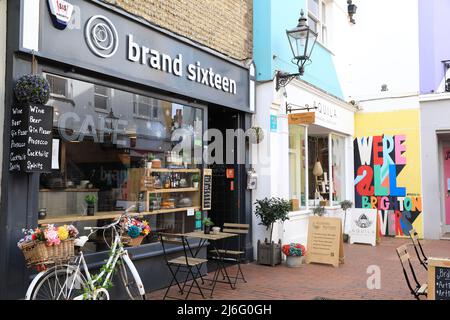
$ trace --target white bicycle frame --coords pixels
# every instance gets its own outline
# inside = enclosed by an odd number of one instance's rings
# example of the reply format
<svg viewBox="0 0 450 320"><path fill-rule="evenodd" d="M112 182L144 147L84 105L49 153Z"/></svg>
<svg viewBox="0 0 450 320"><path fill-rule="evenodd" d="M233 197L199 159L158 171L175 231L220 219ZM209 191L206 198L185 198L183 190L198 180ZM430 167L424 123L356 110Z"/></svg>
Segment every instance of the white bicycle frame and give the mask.
<svg viewBox="0 0 450 320"><path fill-rule="evenodd" d="M127 249L126 251L121 244L120 236L115 228L115 226L119 223L123 216L121 216L116 222L104 227L86 227L85 230L92 230L88 237L89 238L96 230L103 230L111 228L115 229L115 234L114 241L111 248L111 254L105 265L105 269L110 271L106 275L104 280L100 287L102 289L96 289L96 285L103 277L107 271L103 270L93 279L91 275L82 251L79 254L74 265L67 265L68 270L75 268L74 273L66 281L65 286L67 286L66 291L68 288L68 297L70 294L74 288L75 282L81 270L82 265L90 291L91 296L86 297L83 295L75 297L74 300L83 300L86 298L95 300L98 294L101 293L105 294L109 300L109 294L107 290L102 288L108 283L114 272L117 263L120 258L126 263L136 282L140 295L145 295L145 290L142 281L136 268L129 257ZM34 278L27 291L25 299L30 300L35 286L40 279L48 272L46 271L41 272ZM61 295L63 288L60 293Z"/></svg>

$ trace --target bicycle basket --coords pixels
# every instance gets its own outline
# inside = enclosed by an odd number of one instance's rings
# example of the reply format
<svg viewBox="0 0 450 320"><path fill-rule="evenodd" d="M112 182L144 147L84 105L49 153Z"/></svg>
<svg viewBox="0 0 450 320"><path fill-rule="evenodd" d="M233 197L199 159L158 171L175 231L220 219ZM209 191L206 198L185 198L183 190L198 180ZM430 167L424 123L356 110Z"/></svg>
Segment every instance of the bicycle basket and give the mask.
<svg viewBox="0 0 450 320"><path fill-rule="evenodd" d="M25 261L28 267L50 264L67 261L74 257L74 239L69 239L64 241L61 241L60 245L52 246L47 246L46 242L40 241L34 241L22 244L20 248L24 255Z"/></svg>

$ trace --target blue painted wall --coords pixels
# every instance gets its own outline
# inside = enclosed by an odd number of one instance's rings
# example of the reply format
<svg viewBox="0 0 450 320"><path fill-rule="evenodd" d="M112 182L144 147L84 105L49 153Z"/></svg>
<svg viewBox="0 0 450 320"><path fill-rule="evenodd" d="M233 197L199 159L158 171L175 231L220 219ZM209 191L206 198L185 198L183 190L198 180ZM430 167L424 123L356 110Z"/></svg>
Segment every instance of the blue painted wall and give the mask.
<svg viewBox="0 0 450 320"><path fill-rule="evenodd" d="M279 70L292 73L298 72L297 66L292 63L292 52L286 34L286 29L291 29L297 25L301 9L306 12L306 0L254 0L254 58L257 70L257 81L267 81L272 80L276 71ZM311 58L312 63L306 67L305 74L302 79L339 98L343 98L343 94L339 82L331 53L317 42Z"/></svg>

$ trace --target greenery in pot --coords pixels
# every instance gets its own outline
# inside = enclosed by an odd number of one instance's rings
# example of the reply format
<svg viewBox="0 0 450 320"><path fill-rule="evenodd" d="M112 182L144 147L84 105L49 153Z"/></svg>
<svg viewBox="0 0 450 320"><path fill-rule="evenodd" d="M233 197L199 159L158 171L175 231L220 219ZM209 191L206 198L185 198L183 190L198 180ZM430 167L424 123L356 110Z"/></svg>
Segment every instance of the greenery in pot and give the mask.
<svg viewBox="0 0 450 320"><path fill-rule="evenodd" d="M325 207L321 206L319 206L313 209L313 214L320 217L324 216L325 212Z"/></svg>
<svg viewBox="0 0 450 320"><path fill-rule="evenodd" d="M291 204L290 201L283 199L274 197L272 198L267 198L267 197L261 200L257 200L255 203L255 215L261 219L260 225L266 226L266 230L270 230L270 239L269 243L273 242L272 241L273 233L273 226L275 222L289 220L288 214L291 208Z"/></svg>
<svg viewBox="0 0 450 320"><path fill-rule="evenodd" d="M344 212L344 229L343 238L344 242L348 242L348 238L349 238L348 234L345 233L346 220L347 214L347 210L352 208L354 203L348 200L347 200L340 202L341 208Z"/></svg>
<svg viewBox="0 0 450 320"><path fill-rule="evenodd" d="M43 76L37 75L28 74L21 77L18 81L14 89L15 94L18 101L23 104L46 104L50 97L50 87L48 82Z"/></svg>
<svg viewBox="0 0 450 320"><path fill-rule="evenodd" d="M197 188L200 180L200 175L196 173L196 175L195 173L192 177L192 181L194 188Z"/></svg>
<svg viewBox="0 0 450 320"><path fill-rule="evenodd" d="M204 218L202 222L205 227L204 230L205 234L209 234L212 226L214 225L213 220L212 222L211 218L207 217L208 218Z"/></svg>
<svg viewBox="0 0 450 320"><path fill-rule="evenodd" d="M95 204L97 201L97 197L94 195L86 195L85 200L86 204L88 205L87 212L88 215L94 215L95 211Z"/></svg>

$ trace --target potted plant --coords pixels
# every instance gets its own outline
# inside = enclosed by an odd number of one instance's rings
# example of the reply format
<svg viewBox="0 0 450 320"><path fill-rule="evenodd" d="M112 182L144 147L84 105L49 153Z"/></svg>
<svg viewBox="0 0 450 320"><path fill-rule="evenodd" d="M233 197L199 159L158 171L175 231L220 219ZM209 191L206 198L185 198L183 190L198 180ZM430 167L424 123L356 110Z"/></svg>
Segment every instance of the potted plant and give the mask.
<svg viewBox="0 0 450 320"><path fill-rule="evenodd" d="M286 262L288 267L300 267L303 263L303 258L306 254L306 248L302 245L298 243L290 243L292 244L287 244L282 246L282 251L286 256Z"/></svg>
<svg viewBox="0 0 450 320"><path fill-rule="evenodd" d="M291 207L290 201L279 198L264 198L264 199L256 201L255 214L261 220L260 224L265 226L268 231L270 228L270 236L269 240L265 239L264 244L258 239L257 254L257 260L259 264L269 265L274 266L281 263L281 239L277 244L273 242L273 229L274 223L279 221L283 222L289 219L288 215Z"/></svg>
<svg viewBox="0 0 450 320"><path fill-rule="evenodd" d="M313 214L320 217L324 216L325 212L325 207L321 206L320 206L313 208Z"/></svg>
<svg viewBox="0 0 450 320"><path fill-rule="evenodd" d="M206 234L210 234L211 228L214 224L210 218L204 218L202 222L203 222L204 228L204 233Z"/></svg>
<svg viewBox="0 0 450 320"><path fill-rule="evenodd" d="M93 216L95 213L95 205L97 201L97 197L94 195L86 195L85 200L85 201L87 205L87 215L89 216Z"/></svg>
<svg viewBox="0 0 450 320"><path fill-rule="evenodd" d="M348 242L349 238L349 235L345 233L346 224L347 210L353 207L353 202L352 202L348 200L347 200L340 202L341 208L344 212L344 219L343 238L344 242Z"/></svg>
<svg viewBox="0 0 450 320"><path fill-rule="evenodd" d="M28 74L21 77L18 81L14 89L15 95L18 101L23 104L45 104L48 102L50 95L50 87L48 81L43 77L39 75Z"/></svg>
<svg viewBox="0 0 450 320"><path fill-rule="evenodd" d="M193 187L197 189L199 186L200 177L199 174L197 174L197 173L193 175L192 178Z"/></svg>

